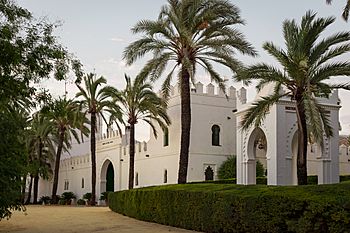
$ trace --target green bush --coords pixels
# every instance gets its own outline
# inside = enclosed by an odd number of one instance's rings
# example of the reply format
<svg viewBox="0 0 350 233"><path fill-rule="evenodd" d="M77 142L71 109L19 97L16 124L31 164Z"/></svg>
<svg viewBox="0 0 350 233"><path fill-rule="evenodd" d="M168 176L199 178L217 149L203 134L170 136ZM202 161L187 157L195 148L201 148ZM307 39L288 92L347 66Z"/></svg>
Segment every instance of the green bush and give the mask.
<svg viewBox="0 0 350 233"><path fill-rule="evenodd" d="M225 179L229 179L236 178L236 156L230 156L227 160L223 162L221 166L219 167L218 174L218 178L221 180Z"/></svg>
<svg viewBox="0 0 350 233"><path fill-rule="evenodd" d="M52 199L48 196L42 196L39 201L39 203L49 204L51 200Z"/></svg>
<svg viewBox="0 0 350 233"><path fill-rule="evenodd" d="M70 205L72 201L72 199L76 199L76 195L72 192L65 192L63 193L62 194L60 200L64 200L65 204Z"/></svg>
<svg viewBox="0 0 350 233"><path fill-rule="evenodd" d="M350 182L344 182L339 184L325 185L290 186L271 186L261 185L249 186L226 184L205 183L199 184L171 185L128 190L109 194L109 206L113 211L142 220L194 230L208 232L296 232L300 233L313 232L349 232L350 226Z"/></svg>
<svg viewBox="0 0 350 233"><path fill-rule="evenodd" d="M256 177L265 177L265 171L266 171L262 163L258 160L256 162Z"/></svg>
<svg viewBox="0 0 350 233"><path fill-rule="evenodd" d="M100 198L100 200L103 200L107 202L108 200L108 198L109 192L102 192Z"/></svg>
<svg viewBox="0 0 350 233"><path fill-rule="evenodd" d="M59 200L58 204L61 205L66 205L67 204L67 200L63 199L59 199Z"/></svg>
<svg viewBox="0 0 350 233"><path fill-rule="evenodd" d="M85 205L86 204L85 200L81 199L78 199L77 201L77 205Z"/></svg>
<svg viewBox="0 0 350 233"><path fill-rule="evenodd" d="M92 193L88 192L90 193L86 193L83 195L83 199L90 201L92 197Z"/></svg>

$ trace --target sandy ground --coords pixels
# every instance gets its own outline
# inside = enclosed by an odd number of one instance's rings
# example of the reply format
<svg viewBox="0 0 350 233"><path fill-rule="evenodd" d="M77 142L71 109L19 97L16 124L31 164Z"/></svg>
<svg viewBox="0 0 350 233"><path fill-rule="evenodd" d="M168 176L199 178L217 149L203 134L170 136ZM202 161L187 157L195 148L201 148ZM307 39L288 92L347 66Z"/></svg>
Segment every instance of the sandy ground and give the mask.
<svg viewBox="0 0 350 233"><path fill-rule="evenodd" d="M20 212L14 212L10 220L0 220L0 232L42 233L63 233L67 232L71 233L80 232L89 233L91 232L106 233L118 232L123 233L139 232L146 233L163 233L167 232L180 233L193 232L190 231L162 225L153 223L145 222L126 217L110 211L108 207L77 207L55 206L28 206L26 213Z"/></svg>

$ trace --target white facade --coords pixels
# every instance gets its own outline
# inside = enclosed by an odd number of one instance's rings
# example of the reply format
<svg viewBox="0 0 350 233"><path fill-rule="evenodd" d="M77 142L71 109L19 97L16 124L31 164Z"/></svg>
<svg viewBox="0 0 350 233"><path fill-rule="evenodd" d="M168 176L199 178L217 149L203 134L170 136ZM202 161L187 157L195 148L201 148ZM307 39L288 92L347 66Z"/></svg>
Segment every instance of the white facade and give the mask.
<svg viewBox="0 0 350 233"><path fill-rule="evenodd" d="M297 184L296 156L297 152L297 121L295 108L295 104L287 98L281 100L270 109L260 128L251 128L247 130L237 130L237 184L255 184L256 180L256 158L262 159L262 154L265 155L267 171L267 181L269 185L290 185ZM318 151L308 158L308 163L309 175L318 175L318 184L339 183L339 111L340 107L339 103L338 92L334 90L329 99L317 99L321 103L329 116L334 135L330 138L324 137L324 149L314 145L309 150ZM237 122L240 122L251 104L243 102L238 107L237 118ZM258 94L255 100L256 101L263 96L268 96L273 90L273 86L268 85ZM260 148L266 151L259 152L260 141L264 141L264 145Z"/></svg>
<svg viewBox="0 0 350 233"><path fill-rule="evenodd" d="M222 162L226 160L229 155L237 155L237 182L241 184L255 184L255 160L260 159L267 168L268 184L281 185L296 184L296 122L295 111L291 102L287 100L283 100L272 108L264 123L260 129L252 129L247 132L235 128L250 104L247 104L246 90L242 88L238 91L231 86L227 92L228 98L220 91L214 92L215 88L211 83L205 87L201 83L197 83L191 93L191 110L192 114L191 135L189 154L188 182L205 180L205 171L210 168L213 172L213 178L217 180L217 171ZM180 97L178 87L173 87L169 102L168 113L172 122L168 130L168 145L165 144L164 132L158 127L158 138L154 137L152 132L148 142L137 142L135 148L135 178L134 183L136 188L154 185L172 184L177 183L180 143ZM330 115L334 132L334 137L325 141L326 148L323 153L317 145L309 146L308 169L308 175L319 175L319 183L331 183L338 182L339 174L350 174L350 164L349 147L342 145L339 152L338 142L338 111L340 107L338 103L338 95L335 91L331 98L322 102ZM102 192L106 191L107 185L107 172L113 173L113 183L111 188L115 191L127 189L129 164L128 132L121 136L116 130L108 134L98 135L97 140L97 183L96 187L97 199ZM75 145L70 156L65 155L61 161L59 176L58 194L68 191L72 191L81 199L84 193L91 192L91 175L90 146L88 140L83 144ZM52 181L40 181L39 188L39 196L51 195ZM219 130L219 140L214 143L212 136L214 126Z"/></svg>
<svg viewBox="0 0 350 233"><path fill-rule="evenodd" d="M204 92L203 84L197 83L191 92L191 110L192 114L191 137L189 152L188 181L205 181L205 170L210 166L215 180L217 176L217 171L222 162L226 160L229 155L235 154L236 123L234 113L236 109L236 90L232 86L228 91L226 96L211 84L207 85ZM168 105L168 113L172 122L168 130L168 145L164 146L164 132L157 126L158 138L154 138L152 131L149 142L137 142L135 148L135 188L153 185L172 184L177 183L180 145L180 130L181 126L180 117L180 95L178 87L173 87ZM112 163L114 171L114 191L121 190L128 188L128 178L129 164L128 131L122 137L115 131L97 138L97 179L96 192L98 196L106 190L106 176L108 164ZM88 141L82 145L77 145L80 149L74 151L82 154L72 154L61 161L57 195L67 191L73 191L80 199L84 193L91 192L91 165ZM39 197L45 195L51 196L51 182L41 180ZM214 125L219 127L219 145L212 146L212 129Z"/></svg>

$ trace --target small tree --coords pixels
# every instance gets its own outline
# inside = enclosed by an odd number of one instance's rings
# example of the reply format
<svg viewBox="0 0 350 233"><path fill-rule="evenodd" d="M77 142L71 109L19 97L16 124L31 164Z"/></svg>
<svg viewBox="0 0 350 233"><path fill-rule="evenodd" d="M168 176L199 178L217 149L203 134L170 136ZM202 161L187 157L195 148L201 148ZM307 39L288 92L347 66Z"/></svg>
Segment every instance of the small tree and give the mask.
<svg viewBox="0 0 350 233"><path fill-rule="evenodd" d="M219 168L218 173L218 178L221 179L227 179L236 178L236 156L234 155L232 156L231 156L225 161L222 164Z"/></svg>
<svg viewBox="0 0 350 233"><path fill-rule="evenodd" d="M265 169L262 163L258 160L256 162L256 177L265 177Z"/></svg>

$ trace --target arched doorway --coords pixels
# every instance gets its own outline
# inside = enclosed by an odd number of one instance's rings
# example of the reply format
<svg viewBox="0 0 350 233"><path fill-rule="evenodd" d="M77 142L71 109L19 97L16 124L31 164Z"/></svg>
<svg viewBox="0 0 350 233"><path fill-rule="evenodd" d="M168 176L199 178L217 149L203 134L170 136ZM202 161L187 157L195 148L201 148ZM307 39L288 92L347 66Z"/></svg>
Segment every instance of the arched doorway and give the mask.
<svg viewBox="0 0 350 233"><path fill-rule="evenodd" d="M256 182L256 177L266 177L268 172L267 153L267 141L266 136L262 129L260 128L255 128L250 135L248 142L247 148L248 164L247 168L248 170L248 183L251 184L255 184Z"/></svg>
<svg viewBox="0 0 350 233"><path fill-rule="evenodd" d="M113 193L114 189L114 169L112 163L109 163L108 168L107 166L106 181L106 189L107 193L108 191L112 191Z"/></svg>
<svg viewBox="0 0 350 233"><path fill-rule="evenodd" d="M100 180L101 178L100 185L100 189L101 193L108 191L115 191L115 174L114 167L111 161L107 159L103 164L101 169L101 173Z"/></svg>
<svg viewBox="0 0 350 233"><path fill-rule="evenodd" d="M214 172L211 166L208 166L205 170L205 181L210 181L214 180Z"/></svg>

